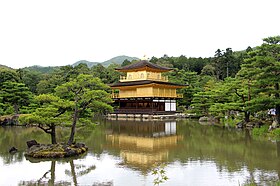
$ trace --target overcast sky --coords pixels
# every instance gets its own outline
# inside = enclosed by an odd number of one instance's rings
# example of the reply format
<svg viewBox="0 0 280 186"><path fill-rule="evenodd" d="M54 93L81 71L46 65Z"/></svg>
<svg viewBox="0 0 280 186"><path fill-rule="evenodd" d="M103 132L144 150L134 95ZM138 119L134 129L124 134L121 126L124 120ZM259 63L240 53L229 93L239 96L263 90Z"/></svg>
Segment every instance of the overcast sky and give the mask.
<svg viewBox="0 0 280 186"><path fill-rule="evenodd" d="M49 66L68 65L80 60L86 60L96 62L101 62L119 55L127 55L133 57L153 56L160 57L165 54L169 56L204 57L212 57L218 48L223 49L230 47L234 50L243 50L250 46L254 47L261 44L264 37L280 35L280 0L74 0L0 0L0 64L16 68L34 65Z"/></svg>

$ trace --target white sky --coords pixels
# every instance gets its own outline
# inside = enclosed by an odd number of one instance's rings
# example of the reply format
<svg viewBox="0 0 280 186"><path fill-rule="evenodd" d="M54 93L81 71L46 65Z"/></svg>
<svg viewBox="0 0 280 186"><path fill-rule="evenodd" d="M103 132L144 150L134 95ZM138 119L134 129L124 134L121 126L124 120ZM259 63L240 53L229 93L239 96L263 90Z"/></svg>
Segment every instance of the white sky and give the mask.
<svg viewBox="0 0 280 186"><path fill-rule="evenodd" d="M160 57L165 54L169 56L204 57L211 57L218 48L223 49L230 47L235 51L245 49L249 46L261 45L263 38L280 34L280 0L74 0L0 0L0 64L16 68L34 65L49 66L68 65L80 60L86 60L96 62L104 61L119 55L127 55L133 57L153 56Z"/></svg>

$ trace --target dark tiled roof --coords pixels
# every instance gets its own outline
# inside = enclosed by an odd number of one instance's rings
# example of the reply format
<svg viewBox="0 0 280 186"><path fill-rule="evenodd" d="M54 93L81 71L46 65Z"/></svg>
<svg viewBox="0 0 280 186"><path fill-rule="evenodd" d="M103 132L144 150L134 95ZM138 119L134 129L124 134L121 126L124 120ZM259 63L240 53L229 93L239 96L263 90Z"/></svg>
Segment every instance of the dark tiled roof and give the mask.
<svg viewBox="0 0 280 186"><path fill-rule="evenodd" d="M136 63L131 64L123 67L117 68L116 69L116 70L125 71L130 70L137 69L145 67L149 67L149 68L161 70L165 71L169 71L173 69L165 67L164 67L151 63L146 60L142 60Z"/></svg>
<svg viewBox="0 0 280 186"><path fill-rule="evenodd" d="M113 84L109 84L110 87L128 86L140 85L153 84L151 83L160 84L170 85L179 86L185 86L187 85L183 85L169 82L158 81L146 80L139 80L141 81L136 81L122 82L118 82Z"/></svg>

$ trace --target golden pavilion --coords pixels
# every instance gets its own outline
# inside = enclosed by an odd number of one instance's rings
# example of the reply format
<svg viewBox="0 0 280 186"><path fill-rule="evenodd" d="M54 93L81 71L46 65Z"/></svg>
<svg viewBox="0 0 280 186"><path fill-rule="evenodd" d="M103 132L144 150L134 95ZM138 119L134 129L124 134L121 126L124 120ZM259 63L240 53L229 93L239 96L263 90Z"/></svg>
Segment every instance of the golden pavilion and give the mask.
<svg viewBox="0 0 280 186"><path fill-rule="evenodd" d="M113 91L112 96L115 102L116 106L115 113L124 114L168 114L176 112L176 101L178 98L182 98L182 94L178 94L176 90L185 86L174 83L168 82L168 77L161 74L172 70L171 68L163 67L152 63L146 60L139 60L141 61L119 68L114 69L125 74L125 76L121 76L119 82L110 85Z"/></svg>

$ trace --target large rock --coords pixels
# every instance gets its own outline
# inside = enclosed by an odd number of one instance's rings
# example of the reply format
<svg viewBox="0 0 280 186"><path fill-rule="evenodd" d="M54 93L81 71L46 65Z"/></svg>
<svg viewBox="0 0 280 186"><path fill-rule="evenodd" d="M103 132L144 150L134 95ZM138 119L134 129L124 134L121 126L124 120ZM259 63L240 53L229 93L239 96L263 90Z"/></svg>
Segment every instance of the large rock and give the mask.
<svg viewBox="0 0 280 186"><path fill-rule="evenodd" d="M83 143L76 143L74 146L74 147L79 148L85 147L87 146Z"/></svg>
<svg viewBox="0 0 280 186"><path fill-rule="evenodd" d="M64 154L65 157L69 157L78 155L76 150L72 149L68 147L68 148L65 149L65 156Z"/></svg>
<svg viewBox="0 0 280 186"><path fill-rule="evenodd" d="M29 140L31 141L27 141L26 143L28 147L29 148L30 148L35 145L40 145L39 142L38 144L36 140Z"/></svg>
<svg viewBox="0 0 280 186"><path fill-rule="evenodd" d="M260 121L251 121L247 123L246 124L246 128L252 128L250 129L255 128L259 128L264 124Z"/></svg>
<svg viewBox="0 0 280 186"><path fill-rule="evenodd" d="M218 123L219 121L220 120L216 118L211 116L212 117L208 117L204 116L199 118L199 122L205 122Z"/></svg>
<svg viewBox="0 0 280 186"><path fill-rule="evenodd" d="M0 125L4 126L11 125L18 125L18 122L19 114L15 114L17 115L12 115L0 116Z"/></svg>

